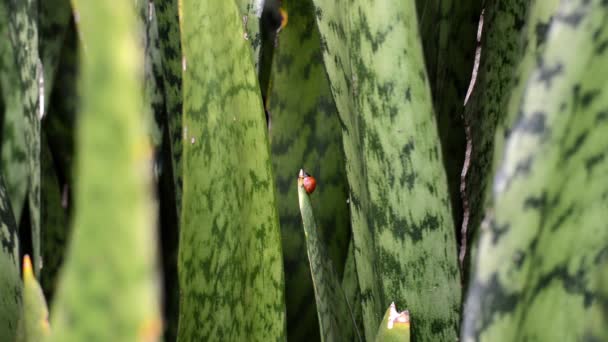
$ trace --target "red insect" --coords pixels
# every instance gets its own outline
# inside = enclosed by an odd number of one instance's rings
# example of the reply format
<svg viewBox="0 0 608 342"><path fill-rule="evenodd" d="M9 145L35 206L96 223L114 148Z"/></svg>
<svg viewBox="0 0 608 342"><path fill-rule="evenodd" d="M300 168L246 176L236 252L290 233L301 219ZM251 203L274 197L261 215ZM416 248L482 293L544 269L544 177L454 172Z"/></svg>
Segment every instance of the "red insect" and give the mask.
<svg viewBox="0 0 608 342"><path fill-rule="evenodd" d="M302 180L302 184L305 190L308 194L312 194L314 191L316 187L316 179L307 173L302 169L301 168L299 176Z"/></svg>

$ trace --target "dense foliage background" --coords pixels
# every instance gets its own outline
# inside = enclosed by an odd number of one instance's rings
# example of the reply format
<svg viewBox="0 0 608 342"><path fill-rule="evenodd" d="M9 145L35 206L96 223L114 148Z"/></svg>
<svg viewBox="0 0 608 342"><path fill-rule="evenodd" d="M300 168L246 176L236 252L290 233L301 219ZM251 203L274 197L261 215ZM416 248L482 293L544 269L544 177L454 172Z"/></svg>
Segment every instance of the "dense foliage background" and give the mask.
<svg viewBox="0 0 608 342"><path fill-rule="evenodd" d="M0 341L375 341L608 341L608 48L608 2L601 0L404 1L390 0L134 0L130 1L0 0Z"/></svg>

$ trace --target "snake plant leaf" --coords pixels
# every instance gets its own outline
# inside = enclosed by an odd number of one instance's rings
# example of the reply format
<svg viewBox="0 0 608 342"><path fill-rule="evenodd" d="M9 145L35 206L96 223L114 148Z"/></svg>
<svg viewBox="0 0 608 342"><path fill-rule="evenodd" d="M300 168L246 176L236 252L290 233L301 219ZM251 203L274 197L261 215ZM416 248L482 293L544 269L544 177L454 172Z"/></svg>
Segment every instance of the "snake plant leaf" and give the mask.
<svg viewBox="0 0 608 342"><path fill-rule="evenodd" d="M178 263L180 287L180 309L178 341L219 340L249 340L272 341L285 340L284 278L279 227L276 209L275 191L263 108L249 44L243 36L242 18L234 1L204 1L180 0L185 69L184 76L184 174L183 201L180 224L180 243Z"/></svg>
<svg viewBox="0 0 608 342"><path fill-rule="evenodd" d="M608 86L600 75L608 69L608 51L604 48L608 33L608 7L604 1L561 1L547 29L545 47L522 80L524 86L514 88L508 116L516 118L504 145L504 153L493 184L493 209L487 216L480 234L473 279L464 311L463 341L490 341L559 340L570 341L581 340L586 333L586 323L592 320L605 303L597 298L602 294L595 277L602 272L607 258L608 232L605 228L605 214L608 207L608 182L604 176L608 173L608 142L605 138L608 133ZM537 49L528 43L527 49Z"/></svg>
<svg viewBox="0 0 608 342"><path fill-rule="evenodd" d="M43 69L38 53L38 1L32 0L19 1L9 0L7 5L9 16L9 36L12 44L19 77L19 84L22 94L22 101L24 117L24 132L27 156L28 172L27 201L31 226L34 272L38 277L42 264L40 248L40 121L44 109L40 106L41 84L43 77Z"/></svg>
<svg viewBox="0 0 608 342"><path fill-rule="evenodd" d="M40 283L44 292L45 298L51 303L55 292L58 274L60 268L63 263L69 233L69 229L66 210L62 204L62 195L60 190L59 181L55 171L53 157L48 144L45 133L43 136L43 141L41 155L41 168L42 172L41 187L41 221L42 233L41 237L42 245L42 256L44 261L44 265L40 275Z"/></svg>
<svg viewBox="0 0 608 342"><path fill-rule="evenodd" d="M482 6L482 0L460 1L417 0L417 8L421 37L425 59L437 120L439 135L442 145L443 159L446 170L454 220L457 230L461 227L463 216L463 206L460 189L461 183L461 173L464 161L466 145L464 122L463 118L464 108L463 104L474 65L475 57L475 38Z"/></svg>
<svg viewBox="0 0 608 342"><path fill-rule="evenodd" d="M402 312L397 311L395 303L392 303L387 310L383 319L379 326L375 341L378 342L409 342L411 333L410 328L410 314L408 310L400 311Z"/></svg>
<svg viewBox="0 0 608 342"><path fill-rule="evenodd" d="M18 233L12 210L10 204L8 192L5 186L4 179L0 172L0 282L0 340L5 341L14 341L17 332L20 316L22 301L22 289L19 271L19 246Z"/></svg>
<svg viewBox="0 0 608 342"><path fill-rule="evenodd" d="M242 16L243 25L245 29L244 38L250 42L252 49L252 56L256 72L259 71L262 44L261 23L262 14L264 7L265 0L234 0Z"/></svg>
<svg viewBox="0 0 608 342"><path fill-rule="evenodd" d="M373 340L382 317L391 300L417 313L417 327L412 336L418 341L452 340L457 337L460 301L460 289L454 226L451 213L449 193L424 62L414 3L388 0L377 2L334 0L315 0L316 15L324 49L323 58L341 121L347 173L350 189L350 207L357 271L362 298L362 309L366 340Z"/></svg>
<svg viewBox="0 0 608 342"><path fill-rule="evenodd" d="M464 114L466 126L470 133L470 164L465 168L464 191L468 209L465 214L462 234L468 242L466 246L462 246L461 257L466 274L465 279L468 279L470 264L481 222L491 197L490 188L494 172L493 168L495 136L498 127L507 121L507 110L509 98L509 92L514 84L518 65L524 53L523 47L524 37L533 47L542 46L544 30L539 30L538 41L534 34L536 27L544 28L548 24L546 15L536 17L529 15L531 1L519 0L511 0L500 3L496 2L489 2L484 10L480 61L472 92L466 106ZM527 18L529 24L524 28Z"/></svg>
<svg viewBox="0 0 608 342"><path fill-rule="evenodd" d="M163 276L163 304L164 328L164 341L175 341L177 337L177 330L179 310L179 296L177 274L178 231L177 210L175 199L175 181L172 165L172 153L168 126L167 109L165 102L163 57L161 53L156 6L153 2L138 2L138 14L140 29L145 28L145 32L142 43L144 47L145 63L144 101L146 108L148 134L155 150L154 173L158 183L158 196L161 248Z"/></svg>
<svg viewBox="0 0 608 342"><path fill-rule="evenodd" d="M334 267L322 238L316 222L310 197L303 185L303 176L298 178L298 193L299 205L306 242L306 248L309 260L311 274L314 285L316 303L321 337L321 341L353 341L357 339L361 341L361 334L355 330L354 316L341 285L340 279Z"/></svg>
<svg viewBox="0 0 608 342"><path fill-rule="evenodd" d="M52 309L52 330L50 341L80 341L93 339L103 341L155 341L161 332L158 274L155 269L156 230L151 191L151 174L152 155L144 125L142 96L143 86L143 52L138 48L136 20L132 5L125 1L73 1L80 18L79 27L86 49L82 56L82 110L79 114L76 200L73 231ZM121 175L108 181L108 175Z"/></svg>
<svg viewBox="0 0 608 342"><path fill-rule="evenodd" d="M347 303L349 303L352 315L354 318L354 325L356 330L360 332L364 331L362 319L361 300L361 292L359 286L355 261L354 244L351 238L344 267L344 273L342 279L341 285L345 295Z"/></svg>
<svg viewBox="0 0 608 342"><path fill-rule="evenodd" d="M26 196L28 180L28 171L27 147L24 134L25 128L24 112L21 87L17 86L20 82L19 73L16 64L13 46L9 39L3 39L0 43L0 85L4 106L2 127L1 155L0 172L4 174L6 190L13 210L13 214L16 220L20 219ZM4 37L8 36L9 23L8 4L4 1L0 1L0 36Z"/></svg>
<svg viewBox="0 0 608 342"><path fill-rule="evenodd" d="M182 154L183 150L182 141L183 137L182 126L183 104L182 81L183 68L187 67L186 60L182 58L182 52L178 8L178 0L154 0L154 7L157 20L163 78L163 82L169 138L171 142L171 155L166 157L170 162L174 180L176 213L177 217L181 211L182 185Z"/></svg>
<svg viewBox="0 0 608 342"><path fill-rule="evenodd" d="M48 320L48 310L45 298L41 287L33 273L31 260L29 256L25 254L23 262L23 311L20 323L20 329L16 341L19 342L36 342L43 341L50 335L50 328Z"/></svg>
<svg viewBox="0 0 608 342"><path fill-rule="evenodd" d="M590 320L587 322L584 338L585 341L604 341L608 339L608 325L605 324L608 322L608 261L604 260L603 270L597 273L595 277L595 282L597 285L599 290L596 299L600 304L596 307L596 311L592 313Z"/></svg>
<svg viewBox="0 0 608 342"><path fill-rule="evenodd" d="M157 21L155 7L153 2L138 1L136 5L136 9L140 33L140 45L144 52L144 94L143 94L146 117L146 125L150 139L156 155L160 152L160 147L162 143L163 127L165 120L165 111L164 94L162 91L162 63L160 52Z"/></svg>
<svg viewBox="0 0 608 342"><path fill-rule="evenodd" d="M303 230L297 200L297 188L293 186L293 171L304 165L306 169L316 176L320 184L315 193L314 208L321 233L321 241L328 245L328 252L339 279L342 275L349 241L350 229L347 188L340 128L337 113L323 66L319 34L316 26L312 1L286 1L283 5L289 16L289 24L281 30L274 52L271 79L273 86L267 102L267 110L273 167L275 174L286 278L286 295L288 341L310 341L319 339L316 304L311 299L314 295Z"/></svg>

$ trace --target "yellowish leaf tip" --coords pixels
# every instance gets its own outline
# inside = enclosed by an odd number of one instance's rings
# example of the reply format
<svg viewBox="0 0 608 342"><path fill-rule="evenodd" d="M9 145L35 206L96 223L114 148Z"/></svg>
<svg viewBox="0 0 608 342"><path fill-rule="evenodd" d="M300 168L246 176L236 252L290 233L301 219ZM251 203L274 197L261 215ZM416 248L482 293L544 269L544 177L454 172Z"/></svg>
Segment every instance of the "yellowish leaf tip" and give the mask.
<svg viewBox="0 0 608 342"><path fill-rule="evenodd" d="M29 255L25 255L23 261L23 276L24 282L33 280L34 278L32 264Z"/></svg>

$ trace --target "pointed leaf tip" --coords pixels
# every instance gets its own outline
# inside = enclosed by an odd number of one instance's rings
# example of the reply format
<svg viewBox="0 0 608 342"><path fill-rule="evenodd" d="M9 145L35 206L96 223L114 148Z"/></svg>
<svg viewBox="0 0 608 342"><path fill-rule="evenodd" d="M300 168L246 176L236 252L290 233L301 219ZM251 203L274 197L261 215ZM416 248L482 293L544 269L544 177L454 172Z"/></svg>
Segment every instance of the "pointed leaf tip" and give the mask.
<svg viewBox="0 0 608 342"><path fill-rule="evenodd" d="M34 278L32 264L29 255L25 255L23 261L23 276L24 282L30 281Z"/></svg>

